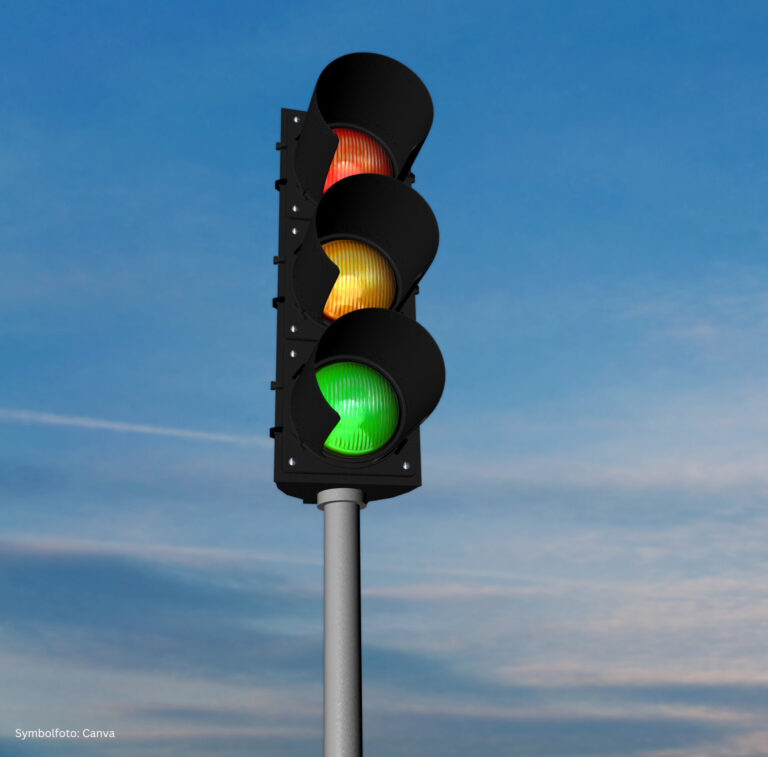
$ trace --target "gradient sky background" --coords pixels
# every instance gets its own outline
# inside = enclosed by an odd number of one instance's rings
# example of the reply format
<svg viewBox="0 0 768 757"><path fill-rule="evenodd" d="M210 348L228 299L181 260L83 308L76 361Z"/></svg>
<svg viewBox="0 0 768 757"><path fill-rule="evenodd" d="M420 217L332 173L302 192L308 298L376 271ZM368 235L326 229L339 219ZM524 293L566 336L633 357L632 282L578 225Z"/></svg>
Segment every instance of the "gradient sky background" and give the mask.
<svg viewBox="0 0 768 757"><path fill-rule="evenodd" d="M424 488L395 500L373 503L362 513L365 746L368 757L508 757L759 757L768 755L768 393L768 214L768 6L762 2L389 2L388 3L3 1L0 10L0 755L155 757L297 757L322 751L322 514L274 488L268 429L273 419L274 314L279 108L305 108L321 67L340 54L365 49L399 58L423 79L436 102L434 127L414 167L417 190L431 203L441 227L441 249L422 286L418 313L445 353L448 381L443 401L423 428ZM19 742L15 728L114 728L114 742Z"/></svg>

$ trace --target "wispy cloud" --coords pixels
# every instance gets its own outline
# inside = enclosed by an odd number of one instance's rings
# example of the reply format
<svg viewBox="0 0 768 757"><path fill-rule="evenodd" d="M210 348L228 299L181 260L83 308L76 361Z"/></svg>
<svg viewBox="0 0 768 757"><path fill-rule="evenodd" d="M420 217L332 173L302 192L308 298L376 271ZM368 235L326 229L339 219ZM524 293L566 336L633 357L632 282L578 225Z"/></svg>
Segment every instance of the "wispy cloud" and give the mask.
<svg viewBox="0 0 768 757"><path fill-rule="evenodd" d="M149 562L157 562L176 567L189 567L210 570L215 567L241 567L256 563L273 563L322 567L322 559L296 552L241 550L206 546L181 546L166 544L100 540L44 538L23 534L11 540L0 539L0 550L6 553L25 554L32 556L67 556L100 557L121 556Z"/></svg>
<svg viewBox="0 0 768 757"><path fill-rule="evenodd" d="M523 611L511 602L526 585L417 584L368 590L370 610L378 599L433 599L428 625L452 628L460 644L452 651L413 651L402 633L364 647L364 667L373 717L371 733L385 732L388 721L412 722L413 738L429 739L432 726L451 738L468 728L477 744L489 737L514 745L520 731L551 744L550 755L618 754L617 744L642 744L658 750L675 750L699 740L707 744L760 727L765 675L755 676L760 654L747 656L752 668L703 668L701 656L665 665L659 649L653 648L654 668L621 666L629 643L642 658L641 637L658 638L652 622L637 627L637 616L661 617L685 600L684 613L713 597L716 602L738 590L737 581L718 578L687 580L668 587L639 582L627 584L605 577L595 583L563 578L543 585L542 594L561 593L572 597L560 616L529 602ZM41 677L44 670L76 669L83 680L91 674L106 685L122 670L134 677L134 689L101 715L134 745L178 744L180 739L283 739L291 750L288 719L279 716L297 696L296 737L316 738L321 647L317 634L318 600L275 573L255 569L247 574L217 560L244 556L214 549L204 571L186 570L187 550L148 550L144 557L166 558L166 566L88 543L60 541L1 543L5 581L3 648L32 662ZM481 626L495 626L499 635L485 664L465 651L485 642ZM457 612L455 598L488 598L495 611ZM521 657L519 653L533 627L545 644ZM56 598L73 597L73 586L81 602L77 613ZM760 617L743 616L731 605L739 622L762 627ZM377 615L369 613L368 637L376 636ZM251 744L250 752L276 754L281 751ZM31 699L17 709L20 714L40 708ZM671 629L690 645L690 628ZM472 615L478 623L462 629L461 619ZM605 742L601 749L588 752L595 737ZM389 609L387 613L401 621L405 611ZM419 639L427 636L421 609ZM310 624L300 623L309 603ZM316 629L297 636L297 626ZM560 733L562 743L552 743L554 732ZM448 616L439 614L442 597ZM29 676L29 662L18 675ZM578 752L565 746L574 739ZM659 737L648 743L648 730Z"/></svg>
<svg viewBox="0 0 768 757"><path fill-rule="evenodd" d="M695 283L656 285L656 298L644 301L640 299L619 312L619 317L636 321L648 337L689 343L693 346L708 348L710 357L723 357L737 350L749 349L759 340L763 339L768 328L768 285L763 269L740 267L731 262L728 271L711 272L709 276Z"/></svg>
<svg viewBox="0 0 768 757"><path fill-rule="evenodd" d="M423 601L436 600L454 600L465 599L469 600L487 598L506 598L539 596L546 591L538 587L486 585L477 586L454 583L450 584L424 584L404 586L390 586L374 587L363 590L363 597L386 599Z"/></svg>
<svg viewBox="0 0 768 757"><path fill-rule="evenodd" d="M757 730L746 734L739 734L715 744L702 745L689 749L654 750L642 753L648 757L758 757L766 753L768 749L768 730Z"/></svg>
<svg viewBox="0 0 768 757"><path fill-rule="evenodd" d="M732 723L750 723L753 719L750 714L725 708L683 706L652 702L646 703L632 702L629 707L624 701L611 704L574 700L567 703L543 703L536 707L528 706L502 706L472 701L443 702L414 699L405 697L395 702L388 700L377 702L377 708L388 713L402 713L430 715L445 715L451 717L511 721L575 721L586 720L607 723L618 720L625 721L643 720L670 721L678 720Z"/></svg>
<svg viewBox="0 0 768 757"><path fill-rule="evenodd" d="M723 668L703 669L682 664L675 665L670 662L664 665L648 666L635 666L624 664L613 664L600 667L575 659L561 658L554 662L505 666L497 669L493 679L512 685L547 688L623 687L628 690L633 688L640 690L644 687L687 687L692 691L695 687L708 688L722 687L761 688L768 687L768 671L755 668L753 660L740 668Z"/></svg>
<svg viewBox="0 0 768 757"><path fill-rule="evenodd" d="M476 487L476 481L482 481L485 486L506 486L539 487L545 490L561 489L572 491L596 489L615 491L639 491L656 490L708 492L726 490L733 487L758 487L762 492L768 484L768 459L763 455L754 455L748 459L729 461L677 458L636 460L634 464L573 462L555 456L517 460L495 460L474 462L447 456L433 463L433 469L439 473L441 486L454 491L457 486L468 485Z"/></svg>
<svg viewBox="0 0 768 757"><path fill-rule="evenodd" d="M269 441L256 436L237 435L141 424L129 423L89 417L60 415L51 413L19 409L0 408L0 422L61 426L139 434L165 436L220 443L271 446Z"/></svg>

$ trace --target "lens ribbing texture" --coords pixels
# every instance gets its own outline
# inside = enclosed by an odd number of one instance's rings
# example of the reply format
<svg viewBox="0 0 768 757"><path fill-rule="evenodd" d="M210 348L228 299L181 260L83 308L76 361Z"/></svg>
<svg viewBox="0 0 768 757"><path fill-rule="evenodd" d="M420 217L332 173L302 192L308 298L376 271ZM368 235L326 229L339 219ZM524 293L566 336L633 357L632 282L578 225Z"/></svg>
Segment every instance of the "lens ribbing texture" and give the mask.
<svg viewBox="0 0 768 757"><path fill-rule="evenodd" d="M333 132L338 136L339 142L327 176L323 192L338 181L352 175L370 173L388 176L393 176L392 164L384 148L372 137L356 130L345 128L334 128Z"/></svg>
<svg viewBox="0 0 768 757"><path fill-rule="evenodd" d="M322 245L324 251L339 269L339 275L324 307L323 316L329 320L334 321L346 313L363 308L389 308L393 304L396 287L394 274L391 267L383 255L369 245L353 240L335 240Z"/></svg>
<svg viewBox="0 0 768 757"><path fill-rule="evenodd" d="M319 387L326 400L341 418L324 443L324 448L330 452L345 457L355 457L368 455L384 447L394 434L399 420L399 404L393 388L387 379L371 367L355 362L338 362L320 368L316 374Z"/></svg>

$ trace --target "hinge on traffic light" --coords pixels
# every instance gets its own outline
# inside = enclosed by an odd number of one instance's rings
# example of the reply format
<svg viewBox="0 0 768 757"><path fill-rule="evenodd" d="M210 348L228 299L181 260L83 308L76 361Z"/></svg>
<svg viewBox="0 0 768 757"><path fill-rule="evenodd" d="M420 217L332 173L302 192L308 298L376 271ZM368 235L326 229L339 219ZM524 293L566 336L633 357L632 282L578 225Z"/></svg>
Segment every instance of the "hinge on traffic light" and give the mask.
<svg viewBox="0 0 768 757"><path fill-rule="evenodd" d="M279 304L280 304L286 301L284 296L279 296L274 298L273 298L272 302L273 308L277 308Z"/></svg>
<svg viewBox="0 0 768 757"><path fill-rule="evenodd" d="M274 439L276 434L282 432L283 428L282 426L274 426L276 427L271 427L269 431L270 438Z"/></svg>
<svg viewBox="0 0 768 757"><path fill-rule="evenodd" d="M275 181L275 190L280 191L281 186L283 186L287 184L287 179L283 178L281 178Z"/></svg>
<svg viewBox="0 0 768 757"><path fill-rule="evenodd" d="M285 143L277 142L274 148L278 151L285 149L287 145Z"/></svg>

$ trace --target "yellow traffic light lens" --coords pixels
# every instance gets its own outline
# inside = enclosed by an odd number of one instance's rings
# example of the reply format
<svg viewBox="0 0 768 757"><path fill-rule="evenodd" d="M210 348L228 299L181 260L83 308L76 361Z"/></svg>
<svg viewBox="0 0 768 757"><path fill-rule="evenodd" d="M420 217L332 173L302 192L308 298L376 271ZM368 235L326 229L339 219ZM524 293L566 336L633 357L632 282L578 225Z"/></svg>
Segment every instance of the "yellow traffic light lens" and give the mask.
<svg viewBox="0 0 768 757"><path fill-rule="evenodd" d="M391 162L383 147L372 137L356 130L345 128L334 128L334 133L339 137L339 143L327 176L323 192L336 182L351 175L370 173L388 176L394 176Z"/></svg>
<svg viewBox="0 0 768 757"><path fill-rule="evenodd" d="M380 373L369 366L354 362L338 362L326 366L315 372L320 390L328 403L341 418L323 444L325 449L340 456L351 457L367 455L380 449L391 439L397 427L400 413L398 399L390 382Z"/></svg>
<svg viewBox="0 0 768 757"><path fill-rule="evenodd" d="M369 245L353 240L335 240L322 245L324 251L337 266L340 272L323 310L323 316L329 320L334 321L346 313L363 308L390 308L394 301L396 286L393 270L383 255Z"/></svg>

